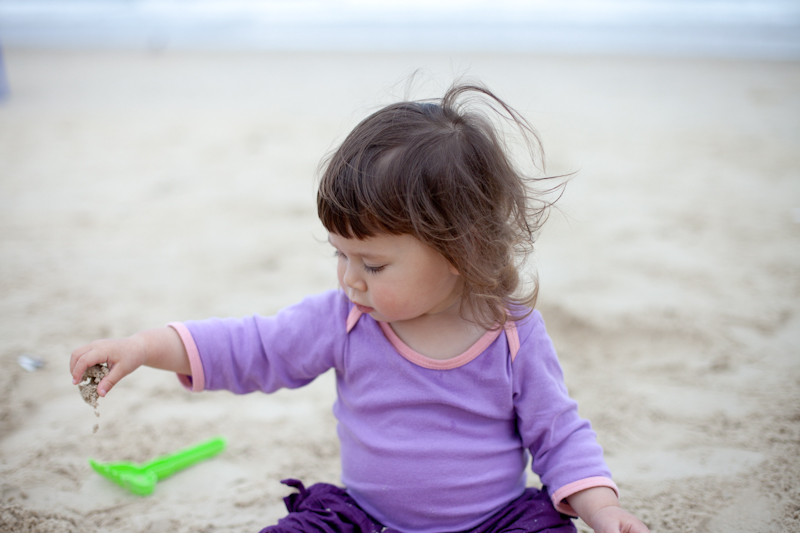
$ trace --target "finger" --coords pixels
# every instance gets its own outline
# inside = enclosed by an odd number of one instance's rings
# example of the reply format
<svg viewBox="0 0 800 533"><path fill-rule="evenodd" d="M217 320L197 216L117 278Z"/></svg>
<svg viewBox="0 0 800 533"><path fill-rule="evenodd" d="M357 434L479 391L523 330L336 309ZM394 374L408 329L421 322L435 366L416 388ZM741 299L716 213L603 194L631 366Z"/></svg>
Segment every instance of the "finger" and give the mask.
<svg viewBox="0 0 800 533"><path fill-rule="evenodd" d="M85 345L76 349L71 353L70 364L70 371L71 374L79 358L88 352L92 349L92 343Z"/></svg>
<svg viewBox="0 0 800 533"><path fill-rule="evenodd" d="M109 373L104 377L98 385L97 391L99 396L104 397L118 382L133 370L125 369L122 363L111 366Z"/></svg>
<svg viewBox="0 0 800 533"><path fill-rule="evenodd" d="M99 349L96 347L84 354L77 360L72 371L73 381L73 385L83 380L84 374L89 367L99 364L106 363L110 360L105 350Z"/></svg>
<svg viewBox="0 0 800 533"><path fill-rule="evenodd" d="M82 355L81 358L77 359L71 366L72 380L73 384L77 384L81 381L86 370L90 365L85 361Z"/></svg>
<svg viewBox="0 0 800 533"><path fill-rule="evenodd" d="M639 520L633 517L628 521L626 520L622 526L621 530L625 533L650 533L650 530Z"/></svg>

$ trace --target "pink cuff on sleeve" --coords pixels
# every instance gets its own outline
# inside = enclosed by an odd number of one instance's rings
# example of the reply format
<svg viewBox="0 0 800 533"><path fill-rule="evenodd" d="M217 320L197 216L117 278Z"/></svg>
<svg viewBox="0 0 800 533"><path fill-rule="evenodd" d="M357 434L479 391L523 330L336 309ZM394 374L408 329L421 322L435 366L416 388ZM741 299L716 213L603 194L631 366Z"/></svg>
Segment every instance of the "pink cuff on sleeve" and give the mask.
<svg viewBox="0 0 800 533"><path fill-rule="evenodd" d="M204 391L204 373L198 350L191 334L184 324L178 322L168 323L168 326L174 329L179 335L188 355L192 375L188 376L181 374L177 374L178 379L186 389L196 392Z"/></svg>
<svg viewBox="0 0 800 533"><path fill-rule="evenodd" d="M554 506L557 511L577 518L577 514L566 500L567 497L583 490L596 487L607 487L612 489L619 498L619 490L615 483L610 478L600 476L582 479L568 484L558 489L551 497Z"/></svg>

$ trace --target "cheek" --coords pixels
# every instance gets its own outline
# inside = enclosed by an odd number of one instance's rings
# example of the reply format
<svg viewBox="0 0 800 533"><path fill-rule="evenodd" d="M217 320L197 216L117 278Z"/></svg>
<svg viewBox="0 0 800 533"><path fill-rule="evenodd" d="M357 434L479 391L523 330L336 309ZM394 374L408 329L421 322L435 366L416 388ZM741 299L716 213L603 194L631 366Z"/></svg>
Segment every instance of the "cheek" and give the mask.
<svg viewBox="0 0 800 533"><path fill-rule="evenodd" d="M346 270L346 266L342 260L337 260L337 278L340 286L343 288L345 287L344 282L344 277Z"/></svg>
<svg viewBox="0 0 800 533"><path fill-rule="evenodd" d="M403 290L394 290L390 288L382 287L371 287L370 290L372 305L388 318L393 318L403 316L408 313L409 309L413 307L414 303L413 298L409 298L408 292Z"/></svg>

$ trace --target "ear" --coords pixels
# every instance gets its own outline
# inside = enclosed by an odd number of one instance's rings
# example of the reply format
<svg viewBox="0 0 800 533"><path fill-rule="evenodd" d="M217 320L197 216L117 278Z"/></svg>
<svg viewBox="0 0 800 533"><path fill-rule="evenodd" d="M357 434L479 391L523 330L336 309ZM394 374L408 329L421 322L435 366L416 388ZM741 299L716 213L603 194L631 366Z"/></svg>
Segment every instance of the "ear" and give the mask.
<svg viewBox="0 0 800 533"><path fill-rule="evenodd" d="M460 273L453 264L449 264L449 271L453 274L459 276L460 276Z"/></svg>

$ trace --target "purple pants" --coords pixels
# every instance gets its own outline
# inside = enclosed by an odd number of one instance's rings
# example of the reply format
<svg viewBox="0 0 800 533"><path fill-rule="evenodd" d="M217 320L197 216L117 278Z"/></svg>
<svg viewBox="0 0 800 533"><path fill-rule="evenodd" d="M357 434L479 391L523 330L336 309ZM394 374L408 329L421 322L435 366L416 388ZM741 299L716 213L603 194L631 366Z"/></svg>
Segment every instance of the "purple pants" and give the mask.
<svg viewBox="0 0 800 533"><path fill-rule="evenodd" d="M296 488L300 491L284 498L289 515L279 521L277 525L266 527L259 533L399 533L386 527L365 513L343 489L329 484L316 484L306 489L300 480L288 479L281 482ZM469 533L577 533L569 517L555 510L546 491L533 488L529 488L519 497Z"/></svg>

